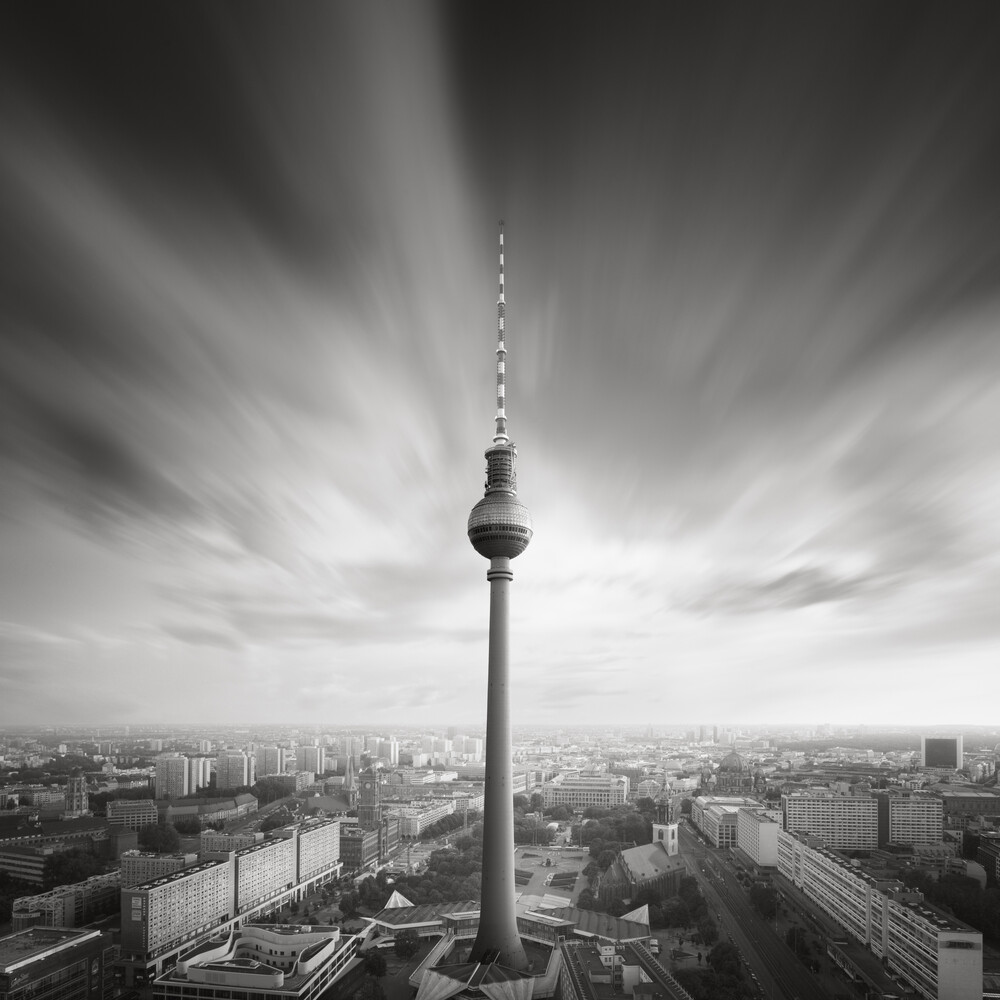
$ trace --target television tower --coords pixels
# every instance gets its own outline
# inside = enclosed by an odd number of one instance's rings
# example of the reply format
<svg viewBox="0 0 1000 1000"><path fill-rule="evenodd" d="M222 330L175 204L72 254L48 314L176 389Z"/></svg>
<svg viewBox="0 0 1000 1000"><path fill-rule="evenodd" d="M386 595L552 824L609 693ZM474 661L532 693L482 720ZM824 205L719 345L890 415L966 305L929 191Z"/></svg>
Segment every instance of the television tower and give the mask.
<svg viewBox="0 0 1000 1000"><path fill-rule="evenodd" d="M523 972L528 963L517 929L515 907L512 758L508 657L510 560L525 550L532 536L531 516L516 494L516 448L507 435L505 404L505 319L503 237L503 223L501 219L499 243L499 294L497 304L498 339L497 348L497 408L493 444L485 451L486 469L485 495L471 510L468 522L468 536L477 553L489 559L490 604L487 723L480 924L469 960L484 963L496 963Z"/></svg>

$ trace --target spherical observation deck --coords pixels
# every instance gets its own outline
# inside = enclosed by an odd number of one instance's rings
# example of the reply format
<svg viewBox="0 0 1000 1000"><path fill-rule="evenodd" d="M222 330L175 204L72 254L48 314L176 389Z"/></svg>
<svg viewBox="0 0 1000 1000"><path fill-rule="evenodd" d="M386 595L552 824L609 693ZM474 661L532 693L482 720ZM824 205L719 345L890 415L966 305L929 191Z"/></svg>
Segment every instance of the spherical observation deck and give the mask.
<svg viewBox="0 0 1000 1000"><path fill-rule="evenodd" d="M513 558L525 550L533 534L531 518L527 508L513 494L495 492L488 494L473 507L468 520L468 536L473 546L479 554L487 558L502 556Z"/></svg>

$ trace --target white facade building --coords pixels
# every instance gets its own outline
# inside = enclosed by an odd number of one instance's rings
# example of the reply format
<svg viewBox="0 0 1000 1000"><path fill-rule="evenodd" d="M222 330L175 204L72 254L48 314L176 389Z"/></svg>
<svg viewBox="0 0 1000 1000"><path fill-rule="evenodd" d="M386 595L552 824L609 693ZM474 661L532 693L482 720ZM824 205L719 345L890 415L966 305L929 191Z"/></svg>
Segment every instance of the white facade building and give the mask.
<svg viewBox="0 0 1000 1000"><path fill-rule="evenodd" d="M590 777L580 776L573 777L560 775L542 786L543 805L545 809L561 805L574 809L584 809L590 806L609 808L624 805L628 797L629 787L629 780L626 775L604 775Z"/></svg>
<svg viewBox="0 0 1000 1000"><path fill-rule="evenodd" d="M181 798L189 794L188 773L188 759L180 755L159 756L155 762L155 795L157 799L174 799Z"/></svg>
<svg viewBox="0 0 1000 1000"><path fill-rule="evenodd" d="M777 835L782 826L774 817L763 810L743 807L737 810L737 846L759 867L776 867L778 862L777 847Z"/></svg>
<svg viewBox="0 0 1000 1000"><path fill-rule="evenodd" d="M907 890L900 881L879 878L823 845L821 838L798 836L782 830L778 836L778 870L842 927L886 963L888 970L901 976L924 1000L981 1000L983 985L983 934L924 902L921 893Z"/></svg>
<svg viewBox="0 0 1000 1000"><path fill-rule="evenodd" d="M848 797L829 794L792 793L783 795L781 799L785 830L790 833L800 833L821 837L829 846L840 849L875 849L878 845L878 805L873 797Z"/></svg>

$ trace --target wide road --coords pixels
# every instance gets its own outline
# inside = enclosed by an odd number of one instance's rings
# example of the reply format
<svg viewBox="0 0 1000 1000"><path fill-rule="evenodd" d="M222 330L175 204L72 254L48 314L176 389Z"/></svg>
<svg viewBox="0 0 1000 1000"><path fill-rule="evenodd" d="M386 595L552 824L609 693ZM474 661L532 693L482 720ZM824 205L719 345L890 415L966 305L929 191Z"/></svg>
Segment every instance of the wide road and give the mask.
<svg viewBox="0 0 1000 1000"><path fill-rule="evenodd" d="M683 822L680 826L681 852L720 922L742 953L744 960L757 975L765 997L787 1000L830 1000L829 994L778 935L770 922L764 920L751 905L747 895L719 852L707 847Z"/></svg>

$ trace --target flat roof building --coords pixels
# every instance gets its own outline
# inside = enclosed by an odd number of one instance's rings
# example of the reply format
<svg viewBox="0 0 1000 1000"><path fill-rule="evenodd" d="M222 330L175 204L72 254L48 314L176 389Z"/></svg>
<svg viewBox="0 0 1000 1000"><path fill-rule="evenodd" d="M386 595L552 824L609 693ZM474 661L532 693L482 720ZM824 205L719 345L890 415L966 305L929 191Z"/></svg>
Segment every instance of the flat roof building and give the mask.
<svg viewBox="0 0 1000 1000"><path fill-rule="evenodd" d="M120 799L107 802L106 814L109 825L116 826L123 826L129 829L137 831L148 825L155 825L159 819L156 804L152 799Z"/></svg>
<svg viewBox="0 0 1000 1000"><path fill-rule="evenodd" d="M879 843L878 803L875 798L868 796L842 796L831 794L794 793L782 795L781 804L784 815L784 829L790 833L801 833L822 837L829 847L860 850L877 848Z"/></svg>
<svg viewBox="0 0 1000 1000"><path fill-rule="evenodd" d="M222 938L207 942L180 957L175 967L154 980L153 997L175 1000L217 1000L221 991L238 995L251 995L257 1000L318 1000L344 973L357 955L360 946L372 929L370 924L362 934L344 936L337 927L286 927L247 925Z"/></svg>
<svg viewBox="0 0 1000 1000"><path fill-rule="evenodd" d="M821 839L781 831L778 836L778 871L883 962L890 971L899 975L925 1000L981 1000L983 981L983 944L980 932L925 902L921 893L906 889L902 882L878 874L824 846Z"/></svg>
<svg viewBox="0 0 1000 1000"><path fill-rule="evenodd" d="M611 808L625 804L629 793L629 778L623 775L573 776L558 775L550 782L546 782L542 787L543 804L546 809L561 805L574 809L582 809L592 806Z"/></svg>
<svg viewBox="0 0 1000 1000"><path fill-rule="evenodd" d="M114 991L113 968L115 950L111 943L111 935L96 930L32 927L0 938L0 997L9 998L58 996L59 1000L111 1000Z"/></svg>

